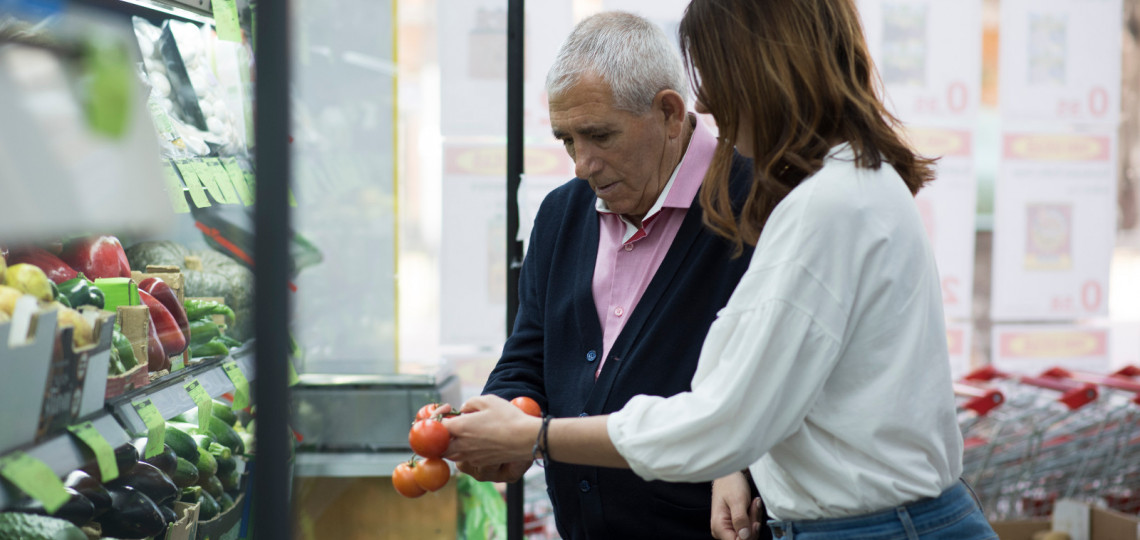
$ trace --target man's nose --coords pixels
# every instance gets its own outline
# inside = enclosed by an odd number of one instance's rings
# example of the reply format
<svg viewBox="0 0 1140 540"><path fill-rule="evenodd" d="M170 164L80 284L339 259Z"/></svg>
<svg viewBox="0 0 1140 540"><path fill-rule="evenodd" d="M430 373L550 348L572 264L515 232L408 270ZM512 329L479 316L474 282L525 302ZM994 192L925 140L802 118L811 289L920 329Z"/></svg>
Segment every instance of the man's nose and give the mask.
<svg viewBox="0 0 1140 540"><path fill-rule="evenodd" d="M601 160L597 158L587 151L578 151L575 157L575 173L579 178L588 179L601 170Z"/></svg>

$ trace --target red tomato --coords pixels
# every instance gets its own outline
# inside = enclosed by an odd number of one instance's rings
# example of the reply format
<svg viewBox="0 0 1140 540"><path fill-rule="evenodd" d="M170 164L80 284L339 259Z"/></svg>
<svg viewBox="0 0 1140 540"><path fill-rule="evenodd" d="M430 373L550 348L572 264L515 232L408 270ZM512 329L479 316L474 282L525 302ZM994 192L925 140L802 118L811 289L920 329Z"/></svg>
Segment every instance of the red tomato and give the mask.
<svg viewBox="0 0 1140 540"><path fill-rule="evenodd" d="M415 473L409 463L400 463L394 470L392 476L392 481L395 489L402 495L409 498L416 498L425 494L426 490L418 485L415 480Z"/></svg>
<svg viewBox="0 0 1140 540"><path fill-rule="evenodd" d="M520 396L511 400L511 403L528 415L538 417L542 417L542 411L536 401L529 397L525 396Z"/></svg>
<svg viewBox="0 0 1140 540"><path fill-rule="evenodd" d="M431 491L436 491L444 486L448 481L450 477L450 466L442 459L427 459L417 463L413 468L415 482L422 488Z"/></svg>
<svg viewBox="0 0 1140 540"><path fill-rule="evenodd" d="M409 435L409 443L415 453L426 458L440 458L447 449L450 441L450 435L445 426L440 421L431 418L416 421L411 428Z"/></svg>
<svg viewBox="0 0 1140 540"><path fill-rule="evenodd" d="M429 418L432 416L432 412L437 408L440 407L440 403L429 403L420 408L415 417L415 420L421 420Z"/></svg>

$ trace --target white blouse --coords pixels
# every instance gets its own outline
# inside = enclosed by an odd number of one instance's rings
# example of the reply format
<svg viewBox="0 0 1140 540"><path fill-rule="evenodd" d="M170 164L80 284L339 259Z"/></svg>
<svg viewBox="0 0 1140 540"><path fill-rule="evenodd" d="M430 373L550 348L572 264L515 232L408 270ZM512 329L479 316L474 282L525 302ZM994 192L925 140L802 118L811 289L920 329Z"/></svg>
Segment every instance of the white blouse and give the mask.
<svg viewBox="0 0 1140 540"><path fill-rule="evenodd" d="M749 467L770 515L781 520L832 518L864 514L941 493L960 477L963 444L955 413L938 274L913 197L898 174L886 163L877 171L855 167L851 150L844 144L833 150L822 169L795 188L775 209L761 235L750 266L705 339L691 391L668 398L639 395L608 419L608 435L636 474L647 480L706 481Z"/></svg>

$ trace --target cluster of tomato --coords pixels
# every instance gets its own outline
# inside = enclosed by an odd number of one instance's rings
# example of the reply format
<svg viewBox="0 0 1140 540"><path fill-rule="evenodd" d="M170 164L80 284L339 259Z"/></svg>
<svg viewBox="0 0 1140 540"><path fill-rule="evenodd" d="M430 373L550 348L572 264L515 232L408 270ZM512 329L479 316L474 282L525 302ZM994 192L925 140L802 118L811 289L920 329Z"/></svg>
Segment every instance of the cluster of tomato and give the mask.
<svg viewBox="0 0 1140 540"><path fill-rule="evenodd" d="M417 498L430 491L436 491L446 485L451 475L451 467L442 457L446 451L450 442L450 434L441 421L442 415L434 414L441 404L431 403L419 408L409 434L409 443L415 454L425 459L417 460L415 455L408 461L397 465L392 474L393 485L400 494L409 498ZM521 395L510 402L528 415L542 417L541 408L533 399ZM457 411L448 415L458 415Z"/></svg>

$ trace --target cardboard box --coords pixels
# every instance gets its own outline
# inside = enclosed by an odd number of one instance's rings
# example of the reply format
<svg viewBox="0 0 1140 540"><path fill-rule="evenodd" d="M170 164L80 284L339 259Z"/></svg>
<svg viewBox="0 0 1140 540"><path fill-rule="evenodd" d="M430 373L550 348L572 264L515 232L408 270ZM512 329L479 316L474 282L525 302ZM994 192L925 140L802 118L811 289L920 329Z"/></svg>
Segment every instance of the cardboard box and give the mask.
<svg viewBox="0 0 1140 540"><path fill-rule="evenodd" d="M149 309L145 306L138 305L134 306L120 306L117 311L121 327L120 331L131 343L136 360L141 365L147 365L148 351L148 335L150 322Z"/></svg>
<svg viewBox="0 0 1140 540"><path fill-rule="evenodd" d="M129 370L124 374L116 376L108 376L105 389L104 400L113 398L135 389L143 387L149 383L149 379L147 367L144 362Z"/></svg>
<svg viewBox="0 0 1140 540"><path fill-rule="evenodd" d="M39 310L36 298L26 296L18 302L11 321L0 324L0 356L2 360L4 376L0 378L0 409L6 412L0 416L0 454L32 441L35 437L43 404L44 392L53 350L57 325L57 313L53 310Z"/></svg>
<svg viewBox="0 0 1140 540"><path fill-rule="evenodd" d="M179 516L179 519L168 527L166 534L161 537L161 540L195 540L197 532L198 519L200 507L199 503L190 504L177 501L174 505L175 514Z"/></svg>
<svg viewBox="0 0 1140 540"><path fill-rule="evenodd" d="M294 482L291 517L296 524L306 523L305 528L294 524L295 540L323 540L327 539L350 540L454 540L457 536L458 514L459 504L457 482L453 479L438 491L428 493L416 499L408 499L396 492L389 477L297 477Z"/></svg>
<svg viewBox="0 0 1140 540"><path fill-rule="evenodd" d="M76 328L72 326L60 327L51 358L36 435L36 440L41 440L49 436L63 431L81 417L102 408L111 343L111 326L115 316L88 306L82 306L79 313L90 321L94 320L92 327L99 340L89 345L75 346L74 339ZM85 410L84 392L88 387L88 378L96 379L92 382L92 397Z"/></svg>
<svg viewBox="0 0 1140 540"><path fill-rule="evenodd" d="M1062 499L1057 502L1053 516L1048 518L990 523L1001 540L1032 540L1035 533L1042 531L1059 531L1068 533L1073 540L1140 540L1140 516L1127 514L1104 508L1093 506L1089 503L1068 499Z"/></svg>
<svg viewBox="0 0 1140 540"><path fill-rule="evenodd" d="M1050 520L1047 518L1037 518L1039 519L996 522L991 524L995 532L997 533L1000 540L1032 540L1034 533L1041 531L1046 531L1050 530Z"/></svg>
<svg viewBox="0 0 1140 540"><path fill-rule="evenodd" d="M113 345L112 334L116 314L97 310L88 310L84 309L80 311L85 314L92 313L94 320L93 327L96 344L88 353L88 370L83 388L82 398L80 406L79 416L83 417L103 409L110 358Z"/></svg>
<svg viewBox="0 0 1140 540"><path fill-rule="evenodd" d="M159 278L171 288L180 304L184 303L184 280L179 267L171 265L148 265L145 272L132 271L132 280L137 284L148 278L153 277ZM177 371L184 368L190 361L189 347L183 353L171 356L171 371Z"/></svg>

